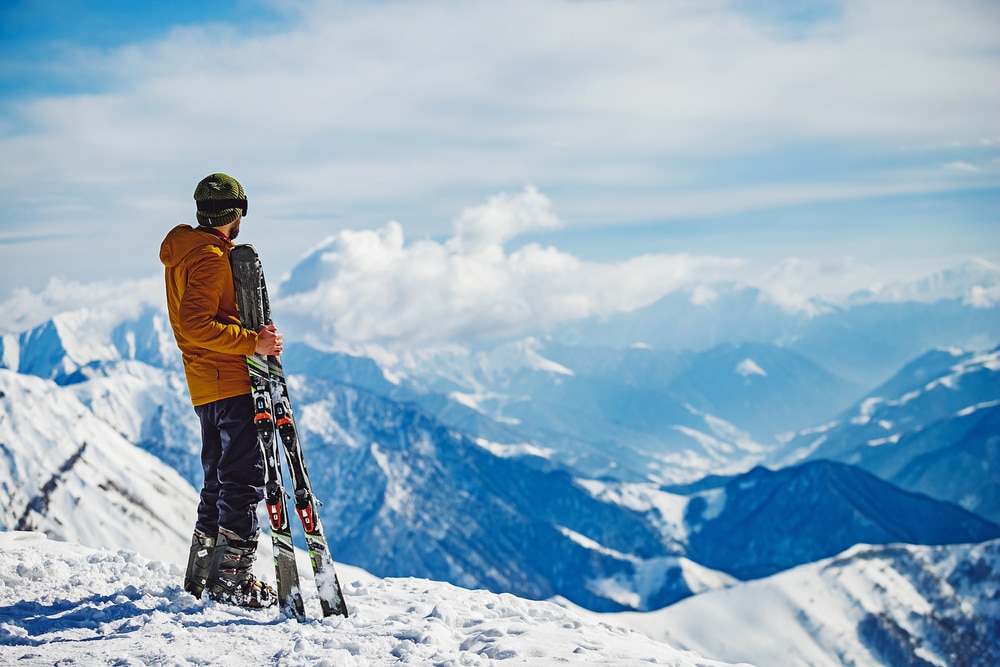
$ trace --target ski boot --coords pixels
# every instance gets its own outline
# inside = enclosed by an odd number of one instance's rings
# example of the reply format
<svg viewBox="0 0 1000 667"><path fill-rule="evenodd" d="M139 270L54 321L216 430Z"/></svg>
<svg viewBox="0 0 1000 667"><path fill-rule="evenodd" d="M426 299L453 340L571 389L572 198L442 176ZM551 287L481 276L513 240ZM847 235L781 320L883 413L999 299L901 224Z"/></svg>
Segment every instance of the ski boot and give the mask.
<svg viewBox="0 0 1000 667"><path fill-rule="evenodd" d="M191 543L189 556L184 581L184 590L197 598L200 598L207 582L213 560L216 539L195 528Z"/></svg>
<svg viewBox="0 0 1000 667"><path fill-rule="evenodd" d="M220 528L207 585L208 594L213 600L248 608L264 608L276 605L277 595L274 588L256 579L251 571L257 546L259 531L250 539L244 540L235 533L224 528Z"/></svg>

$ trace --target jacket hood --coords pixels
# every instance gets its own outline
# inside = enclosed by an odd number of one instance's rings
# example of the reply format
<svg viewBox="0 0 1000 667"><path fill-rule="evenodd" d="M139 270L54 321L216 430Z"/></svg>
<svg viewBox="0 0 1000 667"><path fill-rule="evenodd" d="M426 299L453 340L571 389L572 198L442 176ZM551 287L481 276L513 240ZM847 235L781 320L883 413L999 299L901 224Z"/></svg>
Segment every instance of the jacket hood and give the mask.
<svg viewBox="0 0 1000 667"><path fill-rule="evenodd" d="M226 247L225 241L214 234L198 230L186 224L181 224L171 230L160 245L159 260L167 267L174 267L181 263L189 254L196 250L211 246L215 246L224 252Z"/></svg>

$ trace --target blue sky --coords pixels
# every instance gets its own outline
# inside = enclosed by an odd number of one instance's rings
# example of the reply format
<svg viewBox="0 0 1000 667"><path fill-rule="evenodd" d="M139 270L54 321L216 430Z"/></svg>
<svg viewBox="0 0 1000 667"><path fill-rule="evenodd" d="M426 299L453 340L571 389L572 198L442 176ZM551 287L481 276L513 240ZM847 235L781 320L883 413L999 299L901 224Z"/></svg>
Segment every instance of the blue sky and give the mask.
<svg viewBox="0 0 1000 667"><path fill-rule="evenodd" d="M382 230L397 220L409 245L429 241L454 250L457 221L499 197L523 214L517 195L534 189L547 200L542 220L516 223L517 234L503 234L503 254L536 244L558 250L550 256L612 266L644 256L700 258L713 277L724 264L736 279L763 280L777 265L840 267L841 275L823 285L809 281L830 270L804 269L799 287L819 293L920 276L976 256L1000 264L1000 6L990 0L822 2L705 1L321 2L313 0L141 3L40 0L4 2L0 12L0 300L14 288L43 289L53 277L74 282L135 280L158 274L157 247L169 227L194 220L191 194L198 179L217 170L232 174L245 185L251 204L241 240L256 243L272 276L286 275L307 251L343 231Z"/></svg>

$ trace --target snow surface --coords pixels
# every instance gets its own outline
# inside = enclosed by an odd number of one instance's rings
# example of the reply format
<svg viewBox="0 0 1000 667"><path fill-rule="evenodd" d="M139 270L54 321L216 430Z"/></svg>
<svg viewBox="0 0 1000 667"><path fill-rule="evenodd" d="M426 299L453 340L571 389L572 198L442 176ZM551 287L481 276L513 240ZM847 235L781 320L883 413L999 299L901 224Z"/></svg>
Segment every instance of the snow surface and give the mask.
<svg viewBox="0 0 1000 667"><path fill-rule="evenodd" d="M975 545L922 546L904 545L858 545L835 557L801 566L772 576L692 597L664 609L647 613L625 612L608 616L651 636L722 660L746 660L771 667L838 667L842 665L873 667L889 664L947 667L954 665L995 665L1000 652L1000 556L1000 539ZM861 638L867 628L868 639Z"/></svg>
<svg viewBox="0 0 1000 667"><path fill-rule="evenodd" d="M680 667L709 667L726 665L655 641L635 631L584 618L553 603L530 601L510 595L462 589L449 584L417 579L378 579L360 569L338 566L351 617L321 618L312 582L304 582L308 619L301 623L272 610L252 611L195 599L181 590L182 571L177 565L148 560L129 550L101 550L50 540L36 532L0 532L0 663L31 666L68 663L94 665L298 665L342 667L377 665L484 666L498 664L563 665L568 664L639 665L647 664ZM300 571L308 572L305 555L300 553Z"/></svg>
<svg viewBox="0 0 1000 667"><path fill-rule="evenodd" d="M3 501L0 505L0 526L40 530L69 541L97 544L132 545L140 552L175 561L185 561L198 499L195 489L176 472L154 456L130 443L77 399L73 392L44 379L0 369L0 485Z"/></svg>

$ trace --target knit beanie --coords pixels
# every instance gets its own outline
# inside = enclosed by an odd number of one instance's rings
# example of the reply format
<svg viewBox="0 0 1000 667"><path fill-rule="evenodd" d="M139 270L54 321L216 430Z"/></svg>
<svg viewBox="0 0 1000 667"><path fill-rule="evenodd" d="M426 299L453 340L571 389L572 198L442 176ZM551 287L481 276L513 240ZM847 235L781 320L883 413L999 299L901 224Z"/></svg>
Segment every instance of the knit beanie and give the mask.
<svg viewBox="0 0 1000 667"><path fill-rule="evenodd" d="M238 181L228 175L216 172L199 182L194 192L194 198L197 204L196 216L200 226L222 226L233 222L241 215L247 215L248 204L245 193Z"/></svg>

